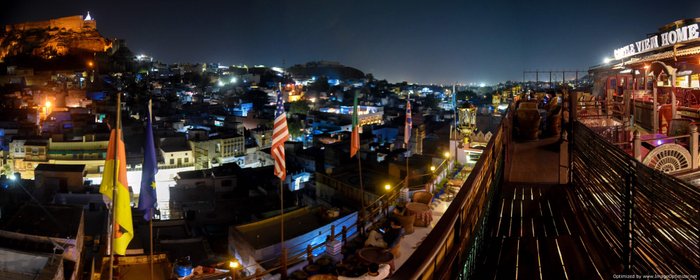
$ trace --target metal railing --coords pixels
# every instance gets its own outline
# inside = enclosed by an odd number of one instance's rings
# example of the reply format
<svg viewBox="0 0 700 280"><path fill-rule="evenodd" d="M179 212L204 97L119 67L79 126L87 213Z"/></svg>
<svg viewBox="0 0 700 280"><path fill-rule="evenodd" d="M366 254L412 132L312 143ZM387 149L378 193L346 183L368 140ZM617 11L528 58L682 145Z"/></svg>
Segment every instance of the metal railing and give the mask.
<svg viewBox="0 0 700 280"><path fill-rule="evenodd" d="M508 150L505 145L510 142L512 117L509 109L493 137L489 142L482 155L450 205L435 226L401 267L388 279L469 279L473 277L477 259L484 247L484 232L491 207L491 203L501 181Z"/></svg>
<svg viewBox="0 0 700 280"><path fill-rule="evenodd" d="M613 263L621 263L625 273L668 275L696 274L700 267L700 188L686 183L678 179L646 166L632 156L581 123L574 122L571 166L572 170L572 199L580 214L584 227L602 246Z"/></svg>

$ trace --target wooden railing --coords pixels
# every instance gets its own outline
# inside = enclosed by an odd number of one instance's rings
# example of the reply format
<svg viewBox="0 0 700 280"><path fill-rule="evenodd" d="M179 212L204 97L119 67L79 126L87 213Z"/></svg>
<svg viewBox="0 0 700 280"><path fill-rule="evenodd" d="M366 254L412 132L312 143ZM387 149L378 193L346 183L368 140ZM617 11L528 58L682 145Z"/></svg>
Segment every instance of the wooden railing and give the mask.
<svg viewBox="0 0 700 280"><path fill-rule="evenodd" d="M506 146L511 140L512 115L509 110L505 115L495 134L489 142L482 155L449 207L429 234L400 268L389 279L401 280L410 279L472 279L477 259L484 247L483 237L494 196L503 178L504 163L509 156Z"/></svg>

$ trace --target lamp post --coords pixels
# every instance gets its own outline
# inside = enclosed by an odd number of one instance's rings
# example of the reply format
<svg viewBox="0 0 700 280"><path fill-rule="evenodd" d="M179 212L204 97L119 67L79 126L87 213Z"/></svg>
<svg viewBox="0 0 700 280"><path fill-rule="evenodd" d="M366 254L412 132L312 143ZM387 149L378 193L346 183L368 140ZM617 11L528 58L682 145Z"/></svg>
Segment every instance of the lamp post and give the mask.
<svg viewBox="0 0 700 280"><path fill-rule="evenodd" d="M237 279L236 278L238 268L239 270L240 265L239 261L235 258L233 260L229 261L229 267L231 271L232 277L233 280Z"/></svg>
<svg viewBox="0 0 700 280"><path fill-rule="evenodd" d="M48 116L51 112L52 105L51 101L49 101L47 100L44 105L45 105L45 118L48 118Z"/></svg>

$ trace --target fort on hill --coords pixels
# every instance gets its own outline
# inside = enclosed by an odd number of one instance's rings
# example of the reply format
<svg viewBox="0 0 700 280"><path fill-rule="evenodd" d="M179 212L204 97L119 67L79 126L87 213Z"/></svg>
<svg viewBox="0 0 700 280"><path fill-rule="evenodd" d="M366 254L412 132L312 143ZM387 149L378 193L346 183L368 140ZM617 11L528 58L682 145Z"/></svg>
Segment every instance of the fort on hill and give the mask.
<svg viewBox="0 0 700 280"><path fill-rule="evenodd" d="M96 21L92 18L88 12L87 16L77 15L52 19L46 21L26 22L25 23L9 24L5 26L5 32L18 31L25 31L33 29L64 29L76 32L88 31L96 29Z"/></svg>
<svg viewBox="0 0 700 280"><path fill-rule="evenodd" d="M0 36L0 62L13 58L21 57L38 58L48 60L66 56L104 52L108 51L112 46L112 42L99 34L96 28L96 21L88 12L86 16L77 15L41 21L19 23L6 25L4 30Z"/></svg>

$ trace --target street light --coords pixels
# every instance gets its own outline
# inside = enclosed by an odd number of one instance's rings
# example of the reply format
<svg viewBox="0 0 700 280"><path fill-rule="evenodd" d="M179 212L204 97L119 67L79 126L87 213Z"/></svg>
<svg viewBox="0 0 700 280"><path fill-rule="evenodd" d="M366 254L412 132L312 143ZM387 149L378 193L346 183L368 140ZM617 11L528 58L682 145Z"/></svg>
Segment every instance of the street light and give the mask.
<svg viewBox="0 0 700 280"><path fill-rule="evenodd" d="M87 66L88 64L88 67L92 68L94 65L93 61L88 61Z"/></svg>
<svg viewBox="0 0 700 280"><path fill-rule="evenodd" d="M388 190L387 191L391 189L391 185L389 184L385 184L384 188L386 189L384 190Z"/></svg>
<svg viewBox="0 0 700 280"><path fill-rule="evenodd" d="M234 279L236 279L236 271L240 266L240 265L239 261L235 258L231 261L229 261L229 267L231 270L233 280Z"/></svg>
<svg viewBox="0 0 700 280"><path fill-rule="evenodd" d="M52 104L51 102L47 100L45 103L45 109L44 107L45 113L45 117L48 118L48 116L51 112L51 108Z"/></svg>
<svg viewBox="0 0 700 280"><path fill-rule="evenodd" d="M430 169L430 170L434 172L436 169L436 167L435 166L431 166Z"/></svg>
<svg viewBox="0 0 700 280"><path fill-rule="evenodd" d="M447 159L449 159L451 155L450 152L446 152L448 151L444 152L443 156Z"/></svg>

